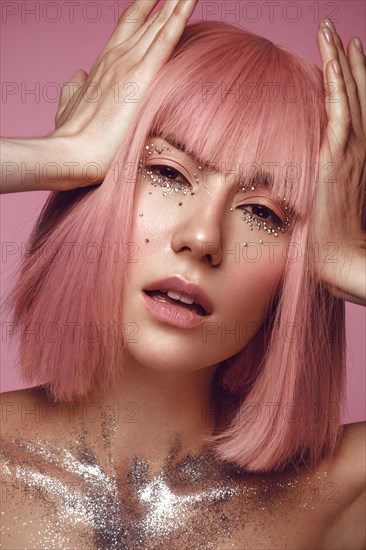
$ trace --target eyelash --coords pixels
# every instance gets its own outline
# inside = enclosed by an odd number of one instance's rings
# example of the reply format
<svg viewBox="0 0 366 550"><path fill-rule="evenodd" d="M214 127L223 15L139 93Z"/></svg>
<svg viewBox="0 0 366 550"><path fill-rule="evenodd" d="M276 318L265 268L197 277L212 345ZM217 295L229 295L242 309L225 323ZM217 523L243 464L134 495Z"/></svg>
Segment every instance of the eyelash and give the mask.
<svg viewBox="0 0 366 550"><path fill-rule="evenodd" d="M163 195L166 196L171 194L174 192L181 192L185 195L189 194L191 195L195 195L193 188L184 176L176 169L170 166L161 164L162 165L148 165L150 166L143 165L142 175L144 177L148 176L151 180L151 184L156 187L158 185L163 188ZM173 178L170 178L160 173L164 170L169 170L176 174L179 174L185 180L178 180L177 177Z"/></svg>
<svg viewBox="0 0 366 550"><path fill-rule="evenodd" d="M283 221L277 216L273 210L261 204L255 203L251 204L244 204L237 207L244 212L244 219L249 225L252 223L263 223L270 222L279 228L285 225ZM164 183L175 182L179 183L179 190L192 189L191 185L183 175L176 169L170 166L161 164L163 165L154 165L144 166L144 172L155 174L159 177L164 178L164 182L157 182L157 185L164 187ZM182 177L185 181L180 180L176 177L170 178L163 174L164 169L170 171L170 175L176 174ZM246 210L250 207L252 211ZM262 215L267 213L267 217ZM160 174L156 174L156 172L160 172ZM254 211L257 210L257 215Z"/></svg>
<svg viewBox="0 0 366 550"><path fill-rule="evenodd" d="M172 167L167 165L152 165L145 168L152 170L151 171L157 170L158 171L164 170L169 170L181 176L187 181L184 177L179 171ZM177 178L170 178L166 176L163 175L162 177L168 179L172 179L172 181L177 181ZM187 184L186 186L184 182L178 180L179 182L187 187L191 187L191 186L188 181L188 186Z"/></svg>
<svg viewBox="0 0 366 550"><path fill-rule="evenodd" d="M253 221L258 220L261 222L265 222L269 221L277 226L282 226L283 224L282 220L269 208L260 204L255 203L251 204L247 204L238 206L244 213L249 206L252 210L252 212L248 212L246 217L246 221L253 220ZM256 215L255 210L260 210ZM266 212L267 216L263 216Z"/></svg>

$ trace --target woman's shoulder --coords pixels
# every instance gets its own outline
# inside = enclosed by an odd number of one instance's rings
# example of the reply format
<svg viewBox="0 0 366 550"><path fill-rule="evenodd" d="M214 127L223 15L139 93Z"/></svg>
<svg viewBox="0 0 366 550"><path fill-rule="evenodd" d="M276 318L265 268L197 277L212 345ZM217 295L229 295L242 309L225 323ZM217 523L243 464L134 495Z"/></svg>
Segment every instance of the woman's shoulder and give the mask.
<svg viewBox="0 0 366 550"><path fill-rule="evenodd" d="M58 404L52 401L41 386L24 390L6 392L0 395L0 403L2 414L2 422L0 456L0 497L3 504L0 536L6 548L28 548L31 542L33 547L42 548L57 545L73 548L91 548L92 544L89 538L87 529L82 532L85 545L80 543L79 531L75 532L68 505L76 500L82 485L73 468L72 453L77 426L72 415L74 407L70 405ZM59 510L64 512L65 522L59 520ZM84 506L85 500L80 502L80 510Z"/></svg>
<svg viewBox="0 0 366 550"><path fill-rule="evenodd" d="M333 457L322 464L322 469L326 469L328 477L337 495L337 499L332 504L335 513L327 533L327 547L333 548L365 548L366 542L365 516L366 506L366 421L343 425L343 434L337 451Z"/></svg>
<svg viewBox="0 0 366 550"><path fill-rule="evenodd" d="M337 511L337 517L341 517L340 512L344 515L348 513L353 514L357 514L357 508L361 513L361 509L365 510L366 484L366 421L359 422L348 424L342 426L342 434L336 451L332 456L325 459L308 475L314 479L319 476L323 476L325 482L324 499L324 503L332 503L332 508ZM337 498L326 498L331 493Z"/></svg>
<svg viewBox="0 0 366 550"><path fill-rule="evenodd" d="M337 452L329 459L324 461L323 465L323 469L327 469L329 478L333 481L339 493L340 503L345 515L348 511L355 519L359 513L364 517L366 505L366 421L362 421L354 423L343 425L343 432Z"/></svg>
<svg viewBox="0 0 366 550"><path fill-rule="evenodd" d="M366 491L366 420L354 423L343 425L343 434L337 451L328 464L331 469L334 476L342 482L347 489L350 495L358 496Z"/></svg>
<svg viewBox="0 0 366 550"><path fill-rule="evenodd" d="M30 388L0 393L1 426L1 438L2 446L6 444L15 443L20 440L29 439L38 437L51 438L62 438L64 433L68 431L66 426L70 426L71 417L66 406L63 404L53 402L48 395L44 387L40 386Z"/></svg>
<svg viewBox="0 0 366 550"><path fill-rule="evenodd" d="M25 482L25 478L33 475L42 477L47 470L51 468L55 476L65 477L67 473L62 471L61 459L72 447L75 437L75 431L79 425L72 414L75 408L69 405L52 401L44 387L39 386L26 389L6 392L0 394L1 423L0 466L0 475L2 483L6 487L12 484L20 489Z"/></svg>
<svg viewBox="0 0 366 550"><path fill-rule="evenodd" d="M21 430L23 426L25 430L31 426L35 426L41 423L45 416L44 411L49 404L44 391L41 386L4 392L0 394L1 419L2 427L2 437L12 434L14 430Z"/></svg>

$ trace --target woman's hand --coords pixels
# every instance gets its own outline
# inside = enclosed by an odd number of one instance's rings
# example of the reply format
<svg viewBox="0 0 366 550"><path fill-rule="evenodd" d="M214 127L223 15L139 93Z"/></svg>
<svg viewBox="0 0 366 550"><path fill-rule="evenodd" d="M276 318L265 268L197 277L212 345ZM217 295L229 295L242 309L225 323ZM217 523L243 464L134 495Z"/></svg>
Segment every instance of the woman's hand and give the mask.
<svg viewBox="0 0 366 550"><path fill-rule="evenodd" d="M167 0L156 15L148 19L158 0L136 0L121 17L106 47L95 61L89 75L80 69L74 76L73 81L77 86L75 94L70 98L70 85L66 84L61 94L59 107L56 116L56 129L52 137L69 138L76 148L82 167L90 163L97 163L100 173L97 182L103 180L135 113L138 104L162 67L172 53L198 0ZM82 182L82 171L77 179ZM94 96L96 101L87 100Z"/></svg>
<svg viewBox="0 0 366 550"><path fill-rule="evenodd" d="M136 112L138 104L162 67L171 55L182 34L198 0L166 0L155 16L149 16L159 0L136 0L123 13L107 45L95 61L89 75L80 68L62 90L57 114L55 130L45 138L28 140L4 139L2 143L4 161L7 165L6 180L1 182L1 193L34 190L66 190L102 182ZM16 168L21 162L33 166L37 161L40 177L21 182ZM51 173L44 168L55 162L59 168Z"/></svg>
<svg viewBox="0 0 366 550"><path fill-rule="evenodd" d="M320 151L318 181L313 230L313 237L321 254L316 260L317 276L333 295L358 304L366 305L366 245L365 218L366 178L366 82L365 58L360 40L354 38L349 42L346 55L341 40L330 20L325 20L320 23L317 39L323 63L325 94L325 105L328 121L325 137Z"/></svg>

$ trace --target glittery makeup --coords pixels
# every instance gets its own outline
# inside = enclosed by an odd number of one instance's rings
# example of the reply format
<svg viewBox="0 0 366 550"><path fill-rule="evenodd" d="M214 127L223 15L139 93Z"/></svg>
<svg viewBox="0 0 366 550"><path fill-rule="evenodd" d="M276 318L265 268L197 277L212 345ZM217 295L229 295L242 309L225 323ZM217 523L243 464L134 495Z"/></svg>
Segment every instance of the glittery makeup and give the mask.
<svg viewBox="0 0 366 550"><path fill-rule="evenodd" d="M173 167L162 165L153 165L146 167L145 164L146 160L150 155L157 154L161 155L165 151L172 151L169 147L164 144L160 147L151 143L150 145L146 145L145 149L147 157L144 159L140 159L139 164L140 171L143 178L148 178L154 187L160 186L163 190L163 196L166 196L181 192L185 195L195 196L196 193L190 189L185 182L179 180L173 177L163 176L160 172L164 171L162 170L179 173ZM197 173L193 173L193 178L197 187L200 184Z"/></svg>
<svg viewBox="0 0 366 550"><path fill-rule="evenodd" d="M264 217L262 220L261 216L263 216L263 210L271 218L270 210L266 207L259 205L253 205L259 213L257 215L248 213L244 213L244 221L249 225L251 232L255 228L259 230L264 230L270 235L277 237L279 233L283 233L288 231L291 225L291 218L287 216L283 225L279 219L271 221L267 221ZM273 223L276 221L278 223ZM280 222L280 225L277 224Z"/></svg>
<svg viewBox="0 0 366 550"><path fill-rule="evenodd" d="M243 220L249 225L251 232L255 228L258 230L263 230L268 234L278 238L279 233L283 233L288 232L292 224L292 218L289 214L289 208L286 203L286 197L282 197L282 201L278 199L282 204L276 207L284 211L284 221L281 220L268 206L255 202L256 198L262 198L261 196L257 197L249 195L250 199L254 202L243 206L249 207L250 205L253 209L253 213L247 213L243 207ZM245 193L255 191L258 183L254 177L254 181L248 185L238 185L236 190Z"/></svg>
<svg viewBox="0 0 366 550"><path fill-rule="evenodd" d="M1 458L3 469L3 513L13 518L1 527L3 544L20 533L26 533L27 549L56 548L99 550L157 550L165 547L170 550L236 548L256 547L269 548L291 547L283 543L291 539L291 530L286 519L289 513L294 522L296 512L305 508L314 509L319 505L314 500L314 482L320 489L327 472L313 479L292 473L270 474L250 474L231 464L218 460L207 446L198 454L182 454L181 437L177 432L171 441L171 446L161 471L153 474L150 462L139 456L131 456L125 466L119 466L113 461L112 447L117 428L111 415L103 413L97 430L90 434L86 425L80 422L63 440L35 435L30 439L15 435L2 445ZM278 522L279 516L286 526L282 529Z"/></svg>
<svg viewBox="0 0 366 550"><path fill-rule="evenodd" d="M162 164L145 166L146 159L141 158L139 162L139 167L143 178L148 178L154 187L161 187L163 190L163 196L173 195L180 192L184 195L196 196L196 193L186 182L179 179L180 175L179 171L171 166ZM246 207L252 206L257 212L248 213L242 208L244 213L243 220L248 224L251 231L255 229L259 230L263 230L269 235L276 237L281 233L288 232L292 223L292 219L288 214L288 205L282 207L286 212L283 223L280 219L269 207L254 202ZM151 144L144 146L148 156L156 154L160 155L165 151L170 151L172 150L163 143L161 147ZM247 186L243 184L237 186L236 190L241 192L252 191L256 189L258 182L254 176L252 183ZM196 172L193 176L195 180L196 186L202 185L199 180ZM286 198L284 197L281 202L286 203ZM209 193L207 184L205 187L207 193ZM164 171L171 173L164 176ZM266 215L271 219L266 220ZM182 206L181 201L178 206ZM230 211L235 210L230 207ZM201 165L198 169L202 170Z"/></svg>
<svg viewBox="0 0 366 550"><path fill-rule="evenodd" d="M162 187L163 191L163 196L168 196L180 192L182 192L184 196L189 194L194 196L196 194L194 192L190 192L190 190L185 183L180 181L173 178L166 177L156 174L156 170L162 170L164 166L158 167L149 166L143 170L143 178L148 177L150 180L152 185L156 187L158 186ZM170 168L171 172L174 169ZM164 167L167 169L168 167Z"/></svg>

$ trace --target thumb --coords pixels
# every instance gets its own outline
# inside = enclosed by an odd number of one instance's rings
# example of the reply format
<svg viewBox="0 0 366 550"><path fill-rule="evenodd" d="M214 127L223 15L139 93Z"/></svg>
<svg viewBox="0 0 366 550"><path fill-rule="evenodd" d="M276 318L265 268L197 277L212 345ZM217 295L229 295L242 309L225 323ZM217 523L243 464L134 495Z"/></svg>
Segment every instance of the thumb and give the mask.
<svg viewBox="0 0 366 550"><path fill-rule="evenodd" d="M67 104L72 98L76 92L84 84L88 77L88 74L82 69L78 69L73 75L69 81L65 82L62 88L60 96L59 105L60 107L64 108Z"/></svg>
<svg viewBox="0 0 366 550"><path fill-rule="evenodd" d="M56 128L58 127L61 121L61 118L65 111L68 106L72 108L74 102L73 98L76 99L75 95L82 87L86 81L88 77L88 73L82 69L78 69L73 75L69 81L65 82L62 88L60 95L58 108L56 114Z"/></svg>

